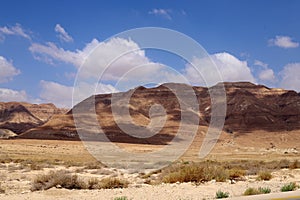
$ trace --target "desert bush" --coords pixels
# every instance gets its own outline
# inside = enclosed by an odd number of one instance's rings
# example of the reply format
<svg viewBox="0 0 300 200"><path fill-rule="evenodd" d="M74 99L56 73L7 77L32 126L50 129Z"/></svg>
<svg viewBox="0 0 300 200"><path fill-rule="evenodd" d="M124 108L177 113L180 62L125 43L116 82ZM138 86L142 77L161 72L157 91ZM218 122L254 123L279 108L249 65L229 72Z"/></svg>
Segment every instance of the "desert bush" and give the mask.
<svg viewBox="0 0 300 200"><path fill-rule="evenodd" d="M258 190L261 194L267 194L271 192L271 189L267 187L259 187Z"/></svg>
<svg viewBox="0 0 300 200"><path fill-rule="evenodd" d="M228 171L229 175L229 179L235 179L245 176L246 172L245 170L241 169L234 168L229 170Z"/></svg>
<svg viewBox="0 0 300 200"><path fill-rule="evenodd" d="M272 177L271 173L268 171L260 171L258 175L257 180L270 180Z"/></svg>
<svg viewBox="0 0 300 200"><path fill-rule="evenodd" d="M115 197L114 200L127 200L129 199L125 196L121 196L123 197Z"/></svg>
<svg viewBox="0 0 300 200"><path fill-rule="evenodd" d="M62 170L58 170L60 171L51 171L47 174L42 175L38 175L33 181L31 190L33 191L40 190L46 190L53 187L60 185L62 188L71 189L87 189L87 186L84 181L80 180L77 176L78 175L72 175L67 172L68 171Z"/></svg>
<svg viewBox="0 0 300 200"><path fill-rule="evenodd" d="M43 165L42 167L41 165L36 163L32 163L31 165L30 163L30 169L33 170L39 170L43 169Z"/></svg>
<svg viewBox="0 0 300 200"><path fill-rule="evenodd" d="M297 188L297 187L296 183L292 182L291 183L285 184L281 189L282 192L293 191Z"/></svg>
<svg viewBox="0 0 300 200"><path fill-rule="evenodd" d="M224 192L220 190L216 192L216 198L219 199L224 198L228 198L229 197L229 193L228 192Z"/></svg>
<svg viewBox="0 0 300 200"><path fill-rule="evenodd" d="M98 162L91 162L93 163L89 163L83 168L86 169L99 169L103 168L103 164L102 164Z"/></svg>
<svg viewBox="0 0 300 200"><path fill-rule="evenodd" d="M191 164L179 165L179 166L172 168L169 170L163 172L163 175L162 182L166 183L187 182L198 182L196 183L208 181L214 179L219 182L226 181L228 178L228 172L222 167L214 165L211 165L207 163L203 164L197 164L193 163Z"/></svg>
<svg viewBox="0 0 300 200"><path fill-rule="evenodd" d="M3 187L1 181L0 183L0 193L5 193L5 189Z"/></svg>
<svg viewBox="0 0 300 200"><path fill-rule="evenodd" d="M247 188L244 193L244 195L254 195L261 194L259 190L255 188L249 187L251 188Z"/></svg>
<svg viewBox="0 0 300 200"><path fill-rule="evenodd" d="M129 182L128 181L117 178L113 178L109 177L110 178L105 178L100 181L99 184L99 188L103 189L107 189L122 188L127 188L129 184Z"/></svg>
<svg viewBox="0 0 300 200"><path fill-rule="evenodd" d="M91 178L90 180L89 178L88 185L88 189L100 189L100 180L96 178Z"/></svg>
<svg viewBox="0 0 300 200"><path fill-rule="evenodd" d="M290 163L289 168L291 169L295 169L300 168L300 164L298 160L293 161L295 162Z"/></svg>

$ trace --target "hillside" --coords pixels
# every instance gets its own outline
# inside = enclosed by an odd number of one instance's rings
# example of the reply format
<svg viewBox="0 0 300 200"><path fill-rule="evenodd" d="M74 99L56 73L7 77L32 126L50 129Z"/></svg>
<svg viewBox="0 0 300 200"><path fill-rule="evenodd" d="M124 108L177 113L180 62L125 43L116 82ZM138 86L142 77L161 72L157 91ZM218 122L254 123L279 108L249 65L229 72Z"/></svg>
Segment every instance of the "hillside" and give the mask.
<svg viewBox="0 0 300 200"><path fill-rule="evenodd" d="M67 111L64 109L58 109L55 105L51 104L33 104L21 102L9 102L5 103L0 101L0 129L12 131L14 133L19 134L24 132L30 129L41 125L48 121L53 115L58 114L64 113Z"/></svg>
<svg viewBox="0 0 300 200"><path fill-rule="evenodd" d="M111 94L100 94L89 98L80 103L67 113L65 114L54 115L51 119L44 124L26 131L19 136L23 138L56 139L79 140L74 123L72 113L75 108L83 116L82 120L89 122L90 113L96 108L97 118L105 134L111 141L128 143L155 144L164 144L170 141L176 133L179 127L180 123L195 125L194 120L199 119L198 125L204 127L208 125L210 121L211 107L211 101L208 88L202 87L193 87L195 93L197 97L200 112L196 114L193 110L186 108L180 108L178 100L174 94L167 86L171 84L175 88L185 87L181 84L170 83L151 88L139 87L133 90L127 92L114 94L114 109L119 110L124 109L124 104L121 103L125 96L131 95L128 107L134 124L128 123L123 124L121 127L130 128L136 132L139 130L155 129L160 130L158 134L147 138L137 138L124 133L112 115ZM247 82L237 82L235 83L224 83L226 91L227 105L227 111L225 119L224 131L228 133L245 133L260 130L269 132L288 131L296 130L300 129L300 96L297 92L286 90L269 88L261 85L257 85ZM166 122L162 128L160 122L164 120L164 115L160 112L157 116L154 111L149 108L156 104L164 106L166 117ZM36 124L40 123L33 114L33 117L27 113L28 118L32 123ZM187 121L181 122L181 118L183 114L191 119L190 123ZM120 118L126 121L127 116L123 115L115 116L115 119ZM97 134L97 131L91 131L90 133ZM152 116L152 123L150 123L150 116ZM26 113L22 109L20 113Z"/></svg>

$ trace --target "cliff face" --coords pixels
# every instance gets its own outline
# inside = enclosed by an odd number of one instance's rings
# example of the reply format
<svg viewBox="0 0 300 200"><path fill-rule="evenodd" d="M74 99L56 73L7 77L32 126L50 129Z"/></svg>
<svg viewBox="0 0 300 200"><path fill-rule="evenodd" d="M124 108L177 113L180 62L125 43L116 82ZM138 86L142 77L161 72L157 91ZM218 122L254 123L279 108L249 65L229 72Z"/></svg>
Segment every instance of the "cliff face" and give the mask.
<svg viewBox="0 0 300 200"><path fill-rule="evenodd" d="M139 87L134 90L123 93L114 94L115 99L112 103L112 94L102 94L90 97L77 105L73 108L78 110L82 114L89 114L95 107L98 121L105 133L111 141L137 143L156 143L163 144L171 140L176 133L181 123L193 125L199 119L198 125L206 126L210 123L211 107L211 101L208 88L202 87L192 87L195 93L199 104L199 112L198 113L181 105L172 91L165 86L171 86L175 88L185 87L181 84L175 84L169 83L153 88L149 88ZM225 120L224 130L228 132L250 132L255 130L276 131L287 131L300 129L300 95L293 91L278 89L272 89L261 85L257 85L247 82L239 82L237 83L224 83L226 92L227 110ZM54 116L45 124L29 130L22 134L21 137L26 138L55 139L78 139L72 115L73 110L70 110L68 113ZM129 109L129 113L135 125L123 123L124 127L138 129L138 127L154 128L161 125L159 122L164 120L162 114L155 115L155 111L151 111L151 107L156 104L164 107L166 115L166 121L165 126L161 127L158 135L144 139L132 137L124 133L116 121L112 114L112 104L116 110L120 111L125 108L121 101L130 94ZM182 122L182 115L187 116L192 120ZM36 118L30 118L35 124L39 124L36 115L32 115ZM126 121L126 116L119 112L119 117ZM152 116L152 120L158 124L151 124L150 116ZM193 98L188 96L187 98Z"/></svg>
<svg viewBox="0 0 300 200"><path fill-rule="evenodd" d="M67 112L63 109L56 108L53 104L33 104L16 102L0 103L0 129L6 129L18 134L22 133L32 128L39 126L43 124L50 119L52 115Z"/></svg>

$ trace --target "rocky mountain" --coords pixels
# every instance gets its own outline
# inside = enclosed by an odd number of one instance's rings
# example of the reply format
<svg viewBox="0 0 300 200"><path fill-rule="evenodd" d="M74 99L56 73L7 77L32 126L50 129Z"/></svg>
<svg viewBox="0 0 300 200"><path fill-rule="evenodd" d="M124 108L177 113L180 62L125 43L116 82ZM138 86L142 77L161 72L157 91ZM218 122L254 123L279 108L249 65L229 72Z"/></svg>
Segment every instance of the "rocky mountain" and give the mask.
<svg viewBox="0 0 300 200"><path fill-rule="evenodd" d="M75 140L79 139L77 133L74 123L73 113L81 115L80 120L86 124L86 132L97 133L98 129L93 130L94 124L90 123L93 119L90 117L96 112L97 121L106 135L111 141L131 143L140 143L163 144L170 141L179 128L182 123L188 126L198 125L206 126L210 123L211 113L211 104L210 89L220 87L219 84L211 88L201 87L193 87L199 106L199 112L181 102L173 92L177 90L183 91L182 95L186 97L188 101L193 102L193 97L188 96L188 93L184 94L186 85L171 83L167 83L154 88L139 87L129 91L113 94L101 94L88 98L77 105L71 110L65 114L54 115L50 120L43 124L37 114L32 114L29 108L24 109L24 106L15 107L10 109L17 110L20 116L26 116L30 122L25 129L29 129L18 137L25 138L56 139L66 139ZM247 82L236 82L232 83L226 82L224 85L226 93L226 101L227 109L225 119L224 131L228 133L233 133L237 132L241 134L257 130L272 131L290 131L300 129L300 94L294 91L279 89L274 89L261 85L257 85ZM150 137L134 137L125 133L124 129L130 130L139 134L148 134L146 130L159 130L159 133ZM21 128L14 128L18 133L22 132ZM1 120L8 116L1 114ZM117 112L113 116L112 108ZM15 119L16 124L19 123L16 117ZM38 124L42 125L30 129ZM133 123L129 122L131 116ZM12 126L7 128L11 130ZM127 103L124 99L128 99ZM129 109L129 113L125 112Z"/></svg>
<svg viewBox="0 0 300 200"><path fill-rule="evenodd" d="M0 102L0 129L4 133L11 135L14 133L19 134L24 132L32 128L42 125L50 119L53 115L58 114L66 113L66 109L61 109L57 108L54 104L32 104L21 102L8 102L6 103Z"/></svg>

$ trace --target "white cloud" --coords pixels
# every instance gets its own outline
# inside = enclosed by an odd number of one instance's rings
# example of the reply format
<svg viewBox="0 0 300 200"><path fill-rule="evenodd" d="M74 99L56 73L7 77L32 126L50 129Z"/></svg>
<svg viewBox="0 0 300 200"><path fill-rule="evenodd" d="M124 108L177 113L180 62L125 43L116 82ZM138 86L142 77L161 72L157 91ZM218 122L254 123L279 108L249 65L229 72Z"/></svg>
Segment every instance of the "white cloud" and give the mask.
<svg viewBox="0 0 300 200"><path fill-rule="evenodd" d="M62 41L67 42L73 42L73 39L65 30L60 24L56 24L55 29L55 33L56 31L58 33L57 37Z"/></svg>
<svg viewBox="0 0 300 200"><path fill-rule="evenodd" d="M62 48L57 47L54 43L49 42L45 45L44 45L36 43L30 44L32 45L28 48L33 54L35 59L43 61L49 64L53 64L54 60L61 61L63 62L72 64L76 66L80 66L80 65L83 60L83 58L79 55L81 55L81 51L74 52L66 50Z"/></svg>
<svg viewBox="0 0 300 200"><path fill-rule="evenodd" d="M282 79L280 85L282 88L289 89L293 90L300 91L300 63L291 63L284 66L284 69L279 73Z"/></svg>
<svg viewBox="0 0 300 200"><path fill-rule="evenodd" d="M29 40L31 40L31 38L21 26L20 24L15 24L17 25L11 27L3 26L5 27L0 27L0 36L2 39L3 40L6 34L7 35L11 35L20 36Z"/></svg>
<svg viewBox="0 0 300 200"><path fill-rule="evenodd" d="M147 13L152 14L157 16L161 16L169 20L172 20L171 14L170 16L171 10L169 9L155 9L157 8L153 9Z"/></svg>
<svg viewBox="0 0 300 200"><path fill-rule="evenodd" d="M269 42L269 45L273 46L277 46L283 48L297 48L299 45L299 43L292 40L292 38L288 36L277 36L273 39L271 39L267 42Z"/></svg>
<svg viewBox="0 0 300 200"><path fill-rule="evenodd" d="M153 75L163 68L162 64L151 62L146 56L144 50L141 50L139 46L133 40L120 38L113 38L104 42L99 42L98 40L94 39L89 43L82 50L70 51L58 47L53 43L48 43L45 45L35 43L30 46L29 50L32 52L36 59L42 60L49 63L53 63L56 61L54 60L72 64L78 69L85 60L84 67L81 71L81 76L88 78L98 78L104 72L102 79L106 81L117 80L129 71L138 66L145 65L143 66L152 65L143 71L139 71L141 76L146 75L148 76Z"/></svg>
<svg viewBox="0 0 300 200"><path fill-rule="evenodd" d="M271 69L268 68L263 70L258 74L260 75L258 75L260 80L265 81L273 82L277 79L276 78L274 74L274 71Z"/></svg>
<svg viewBox="0 0 300 200"><path fill-rule="evenodd" d="M42 80L40 84L42 88L40 95L40 98L42 102L51 102L53 103L59 107L64 107L69 108L72 106L73 86L66 86L55 82ZM75 104L94 94L100 94L116 92L117 90L111 85L99 84L97 88L95 85L84 84L80 84L82 85L77 86L80 93L76 93L77 95L74 99L74 104Z"/></svg>
<svg viewBox="0 0 300 200"><path fill-rule="evenodd" d="M186 74L189 80L194 83L202 85L206 85L211 86L221 81L230 81L228 82L239 81L246 81L255 82L255 78L254 78L248 65L246 61L242 61L232 55L228 53L224 52L225 53L217 53L210 56L210 58L204 58L200 59L198 58L194 58L191 64L186 64ZM222 80L218 77L217 70L220 74ZM196 66L199 71L198 73L193 66ZM200 75L204 77L204 79L200 77ZM216 70L214 69L216 65ZM207 82L203 81L206 80Z"/></svg>
<svg viewBox="0 0 300 200"><path fill-rule="evenodd" d="M20 91L13 90L5 88L0 88L0 102L18 101L28 101L28 97L25 91L24 90Z"/></svg>
<svg viewBox="0 0 300 200"><path fill-rule="evenodd" d="M254 63L254 65L260 66L264 68L267 68L268 66L268 64L263 62L259 60L255 60Z"/></svg>
<svg viewBox="0 0 300 200"><path fill-rule="evenodd" d="M20 74L20 70L17 69L13 66L12 62L7 61L5 57L0 56L0 83L7 82L11 80L12 80L13 77L19 74Z"/></svg>

